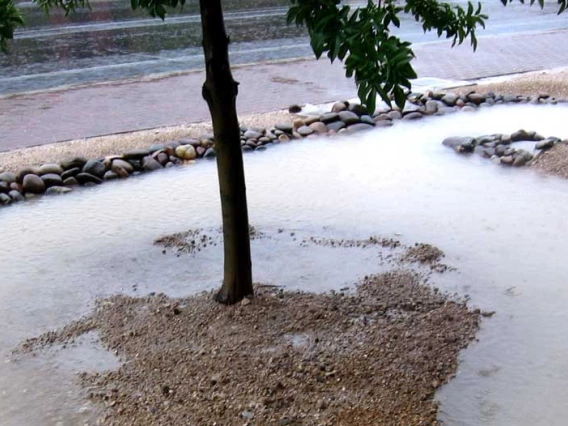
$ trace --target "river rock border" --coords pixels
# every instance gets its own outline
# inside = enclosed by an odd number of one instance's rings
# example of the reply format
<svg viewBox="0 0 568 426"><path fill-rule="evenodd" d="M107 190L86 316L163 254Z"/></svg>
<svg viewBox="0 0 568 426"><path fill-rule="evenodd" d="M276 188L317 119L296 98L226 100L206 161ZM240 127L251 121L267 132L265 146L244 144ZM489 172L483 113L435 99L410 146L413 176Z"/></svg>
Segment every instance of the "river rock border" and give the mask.
<svg viewBox="0 0 568 426"><path fill-rule="evenodd" d="M121 154L93 159L78 157L68 159L58 164L50 163L37 167L28 167L15 172L0 172L0 207L23 201L43 194L54 195L67 193L80 186L95 186L107 181L126 178L143 173L171 167L202 158L211 159L216 157L213 135L208 134L196 139L183 139L162 144L154 144L145 149L130 149ZM294 139L310 138L323 135L350 134L379 127L391 127L396 120L416 120L428 116L439 116L461 111L473 111L479 108L502 104L554 104L567 102L545 95L534 97L470 93L465 95L443 92L430 92L422 94L411 94L405 107L402 111L397 108L382 108L372 115L361 105L344 101L335 103L330 112L295 119L293 124L278 124L270 128L241 128L241 143L243 152L264 150L276 144L289 142ZM478 151L493 157L497 155L497 147L503 145L502 138L497 144L495 139L488 138L481 143L454 143L459 152ZM498 160L505 164L512 158L512 164L519 165L521 153L504 151ZM302 112L300 106L290 106L290 113ZM522 158L528 158L527 154L522 154ZM495 150L494 156L491 149Z"/></svg>
<svg viewBox="0 0 568 426"><path fill-rule="evenodd" d="M498 165L520 167L526 165L542 152L551 149L556 143L568 143L555 136L545 137L534 131L527 131L522 129L510 134L494 134L475 137L463 137L457 136L444 139L442 144L453 149L458 153L463 154L467 154L476 153ZM534 148L537 153L532 153L525 149L512 146L517 142L536 142Z"/></svg>

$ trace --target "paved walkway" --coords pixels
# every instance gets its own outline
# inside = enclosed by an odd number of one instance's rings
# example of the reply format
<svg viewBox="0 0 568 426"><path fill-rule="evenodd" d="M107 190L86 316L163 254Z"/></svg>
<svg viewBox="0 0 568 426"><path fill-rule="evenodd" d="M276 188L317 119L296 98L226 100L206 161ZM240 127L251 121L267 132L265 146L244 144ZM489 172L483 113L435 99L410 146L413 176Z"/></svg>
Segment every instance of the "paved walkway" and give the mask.
<svg viewBox="0 0 568 426"><path fill-rule="evenodd" d="M40 93L0 99L0 151L73 139L207 120L209 116L206 104L201 98L201 85L205 75L200 72L151 81L101 85L56 92ZM447 41L418 45L414 48L417 58L414 64L420 77L431 77L466 80L513 73L546 69L568 65L568 31L480 38L478 51L474 54L468 45L450 49ZM241 82L238 109L241 115L287 108L292 103L319 103L352 97L356 94L354 83L345 78L341 64L330 65L328 61L307 60L289 63L250 66L236 69L234 73L237 80Z"/></svg>

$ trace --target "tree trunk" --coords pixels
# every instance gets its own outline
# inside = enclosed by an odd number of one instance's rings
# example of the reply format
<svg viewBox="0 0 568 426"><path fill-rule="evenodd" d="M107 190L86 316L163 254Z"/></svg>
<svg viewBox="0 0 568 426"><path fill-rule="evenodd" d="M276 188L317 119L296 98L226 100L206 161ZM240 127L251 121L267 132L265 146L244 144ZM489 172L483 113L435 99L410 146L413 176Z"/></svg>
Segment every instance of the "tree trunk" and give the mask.
<svg viewBox="0 0 568 426"><path fill-rule="evenodd" d="M234 81L231 73L228 52L229 41L225 30L221 0L200 0L200 6L203 34L203 45L206 69L206 78L202 93L208 104L212 118L215 141L222 210L224 243L224 277L222 286L215 298L219 303L233 304L247 296L253 295L249 227L243 161L240 140L240 130L236 109L236 99L238 92L238 83Z"/></svg>

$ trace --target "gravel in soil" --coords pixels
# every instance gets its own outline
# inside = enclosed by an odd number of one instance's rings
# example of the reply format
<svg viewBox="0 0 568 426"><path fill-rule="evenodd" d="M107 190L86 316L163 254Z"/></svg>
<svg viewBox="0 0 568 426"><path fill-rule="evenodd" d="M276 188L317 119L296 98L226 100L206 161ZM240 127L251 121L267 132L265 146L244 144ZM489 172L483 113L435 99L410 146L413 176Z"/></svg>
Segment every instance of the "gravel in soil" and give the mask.
<svg viewBox="0 0 568 426"><path fill-rule="evenodd" d="M202 122L176 126L130 132L126 133L60 142L10 151L0 152L0 170L15 172L24 167L39 166L45 163L59 163L65 159L80 156L87 158L101 158L106 156L120 154L129 149L136 148L146 148L150 145L169 142L185 138L197 138L207 133L212 133L211 122ZM240 123L245 126L262 128L272 126L276 123L291 123L294 116L286 111L275 111L269 113L248 115L240 118Z"/></svg>
<svg viewBox="0 0 568 426"><path fill-rule="evenodd" d="M543 173L558 176L564 178L568 178L568 143L556 143L552 148L539 154L530 164L533 167Z"/></svg>
<svg viewBox="0 0 568 426"><path fill-rule="evenodd" d="M568 98L568 71L564 70L560 71L543 71L527 73L500 81L494 82L484 82L471 86L466 86L449 90L459 94L466 94L473 90L479 93L493 92L497 94L510 95L537 96L544 94L556 97L557 99Z"/></svg>
<svg viewBox="0 0 568 426"><path fill-rule="evenodd" d="M453 300L424 284L419 274L405 270L366 277L359 283L357 292L349 295L338 292L319 294L285 291L272 286L255 285L256 296L233 306L223 306L212 301L212 292L175 300L160 294L140 298L118 295L99 301L92 315L61 329L24 342L18 352L32 352L52 343L70 343L80 335L93 330L98 331L103 345L120 357L123 363L118 370L100 374L81 373L80 379L94 400L105 408L99 424L110 425L435 425L437 410L434 394L437 388L451 378L457 369L458 354L474 337L479 325L480 311L470 311L462 300Z"/></svg>
<svg viewBox="0 0 568 426"><path fill-rule="evenodd" d="M157 238L154 242L155 245L161 246L165 249L161 252L165 255L167 249L175 250L179 253L188 253L193 254L203 249L209 245L217 245L219 241L219 235L211 235L200 229L191 229L184 232L167 235Z"/></svg>

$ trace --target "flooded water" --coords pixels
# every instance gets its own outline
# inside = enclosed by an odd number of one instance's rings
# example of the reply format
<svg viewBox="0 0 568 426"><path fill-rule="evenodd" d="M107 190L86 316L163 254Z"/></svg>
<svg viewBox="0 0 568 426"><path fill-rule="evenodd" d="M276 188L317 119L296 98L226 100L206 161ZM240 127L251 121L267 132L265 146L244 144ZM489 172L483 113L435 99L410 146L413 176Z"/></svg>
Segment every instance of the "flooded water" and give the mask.
<svg viewBox="0 0 568 426"><path fill-rule="evenodd" d="M260 231L272 233L285 228L287 238L253 241L254 280L313 291L342 287L379 268L373 251L299 247L295 237L324 235L338 237L399 236L405 243L430 242L446 251L446 262L459 270L434 278L437 285L448 291L471 295L471 305L498 312L483 322L478 341L463 353L458 376L440 391L441 417L448 425L507 426L562 426L568 416L565 391L568 375L568 264L565 260L568 249L568 182L522 169L501 168L479 157L461 157L440 144L449 135L478 135L532 128L547 136L567 137L564 122L567 106L508 106L396 125L356 136L295 142L245 156L251 223ZM9 358L9 352L21 340L65 324L87 312L97 297L119 292L142 294L157 291L179 296L217 287L221 278L220 246L213 246L194 256L164 254L151 242L161 235L199 227L215 228L221 225L215 162L200 161L197 165L161 171L123 182L111 183L58 198L48 198L0 210L0 230L3 246L0 267L0 359ZM111 368L117 360L88 345L88 349L75 348L71 354L56 349L36 358L0 363L0 423L4 426L81 425L94 414L75 383L74 371Z"/></svg>

